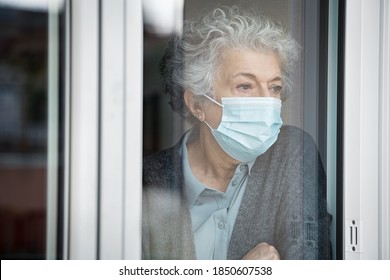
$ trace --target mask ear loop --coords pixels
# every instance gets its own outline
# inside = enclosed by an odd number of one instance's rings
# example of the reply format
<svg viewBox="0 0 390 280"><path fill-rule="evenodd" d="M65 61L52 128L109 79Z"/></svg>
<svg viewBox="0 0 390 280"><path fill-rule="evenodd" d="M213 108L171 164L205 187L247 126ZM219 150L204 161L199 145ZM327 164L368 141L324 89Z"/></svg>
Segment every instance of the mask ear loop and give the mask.
<svg viewBox="0 0 390 280"><path fill-rule="evenodd" d="M204 96L212 102L221 107L222 108L225 106L223 105L217 101L205 94L203 94ZM211 130L215 130L206 122L205 118L203 121L210 129Z"/></svg>
<svg viewBox="0 0 390 280"><path fill-rule="evenodd" d="M203 94L205 97L217 105L223 108L225 106L223 105L217 101L205 94Z"/></svg>
<svg viewBox="0 0 390 280"><path fill-rule="evenodd" d="M211 130L215 130L205 121L207 120L203 120L203 121L210 129Z"/></svg>

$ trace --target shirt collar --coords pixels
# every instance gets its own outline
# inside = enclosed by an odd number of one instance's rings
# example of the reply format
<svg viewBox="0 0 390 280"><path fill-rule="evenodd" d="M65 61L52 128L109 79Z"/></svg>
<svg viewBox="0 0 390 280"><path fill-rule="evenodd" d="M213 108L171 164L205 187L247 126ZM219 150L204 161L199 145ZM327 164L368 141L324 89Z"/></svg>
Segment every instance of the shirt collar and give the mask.
<svg viewBox="0 0 390 280"><path fill-rule="evenodd" d="M193 174L189 163L187 147L186 145L189 137L192 131L190 130L185 133L182 143L181 148L182 165L184 181L184 192L187 199L188 206L191 207L197 199L202 192L206 189L206 186L201 183Z"/></svg>

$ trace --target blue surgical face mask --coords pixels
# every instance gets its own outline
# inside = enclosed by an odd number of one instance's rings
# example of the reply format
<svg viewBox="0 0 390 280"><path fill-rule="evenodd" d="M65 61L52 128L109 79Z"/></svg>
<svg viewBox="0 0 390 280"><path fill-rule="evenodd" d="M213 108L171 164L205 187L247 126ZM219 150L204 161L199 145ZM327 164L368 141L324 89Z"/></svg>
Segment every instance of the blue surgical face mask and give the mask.
<svg viewBox="0 0 390 280"><path fill-rule="evenodd" d="M283 123L281 117L281 100L270 97L236 97L222 98L222 104L205 95L210 100L222 108L222 118L218 128L214 129L205 121L211 130L211 132L217 142L224 151L233 158L241 162L249 162L254 160L259 156L267 151L276 141L281 127Z"/></svg>

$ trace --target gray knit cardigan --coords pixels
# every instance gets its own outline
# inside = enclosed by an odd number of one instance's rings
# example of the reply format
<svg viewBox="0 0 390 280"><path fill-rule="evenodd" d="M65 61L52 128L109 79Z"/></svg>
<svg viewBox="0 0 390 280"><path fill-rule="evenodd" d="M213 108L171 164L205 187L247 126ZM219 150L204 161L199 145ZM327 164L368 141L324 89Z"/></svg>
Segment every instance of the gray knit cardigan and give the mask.
<svg viewBox="0 0 390 280"><path fill-rule="evenodd" d="M251 249L261 242L266 242L274 246L278 251L282 259L331 259L331 248L329 238L329 230L330 216L327 211L326 196L326 180L322 164L315 143L308 134L297 128L285 125L281 130L277 142L265 153L258 157L251 171L246 189L234 227L228 250L228 259L240 259ZM144 159L143 168L143 204L142 227L142 249L143 259L196 259L194 240L191 225L191 220L183 192L183 179L181 158L179 154L182 139L176 146L153 155Z"/></svg>

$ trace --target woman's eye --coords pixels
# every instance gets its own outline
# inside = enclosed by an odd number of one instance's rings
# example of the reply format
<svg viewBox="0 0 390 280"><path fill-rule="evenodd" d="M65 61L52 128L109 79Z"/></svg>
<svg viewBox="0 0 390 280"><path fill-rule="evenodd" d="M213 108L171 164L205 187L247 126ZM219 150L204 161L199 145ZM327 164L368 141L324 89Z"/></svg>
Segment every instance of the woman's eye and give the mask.
<svg viewBox="0 0 390 280"><path fill-rule="evenodd" d="M271 87L271 91L274 93L279 94L277 93L281 93L282 89L282 86L276 85L275 85Z"/></svg>
<svg viewBox="0 0 390 280"><path fill-rule="evenodd" d="M240 85L236 88L241 89L246 91L250 89L251 89L251 85L249 84L242 84Z"/></svg>

